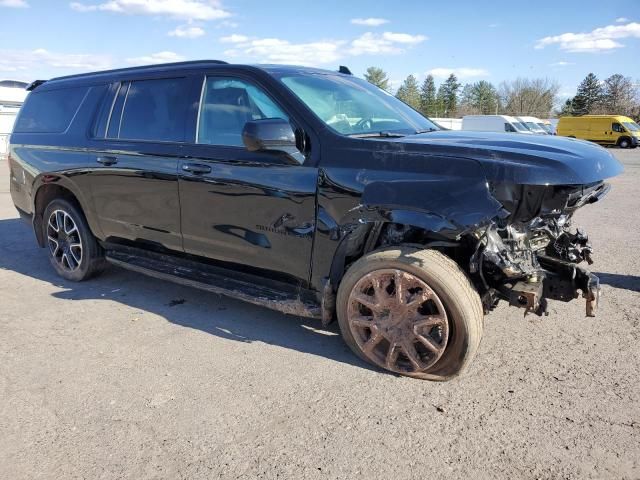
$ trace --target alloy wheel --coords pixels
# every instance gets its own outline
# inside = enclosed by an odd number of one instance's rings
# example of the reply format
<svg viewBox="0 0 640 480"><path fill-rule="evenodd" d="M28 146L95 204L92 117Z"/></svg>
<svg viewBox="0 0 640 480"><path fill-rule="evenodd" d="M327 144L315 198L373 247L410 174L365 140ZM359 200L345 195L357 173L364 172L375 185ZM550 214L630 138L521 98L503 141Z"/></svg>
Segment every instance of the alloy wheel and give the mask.
<svg viewBox="0 0 640 480"><path fill-rule="evenodd" d="M449 335L449 324L446 311L438 295L422 280L413 274L397 269L384 269L371 272L361 278L355 285L350 293L348 305L348 322L351 332L364 356L373 363L385 369L404 374L415 374L424 373L441 358L446 348Z"/></svg>
<svg viewBox="0 0 640 480"><path fill-rule="evenodd" d="M77 226L74 220L68 213L63 210L55 210L51 214L48 220L47 227L47 236L49 248L53 259L64 269L68 271L74 271L78 269L82 261L83 251L82 240Z"/></svg>

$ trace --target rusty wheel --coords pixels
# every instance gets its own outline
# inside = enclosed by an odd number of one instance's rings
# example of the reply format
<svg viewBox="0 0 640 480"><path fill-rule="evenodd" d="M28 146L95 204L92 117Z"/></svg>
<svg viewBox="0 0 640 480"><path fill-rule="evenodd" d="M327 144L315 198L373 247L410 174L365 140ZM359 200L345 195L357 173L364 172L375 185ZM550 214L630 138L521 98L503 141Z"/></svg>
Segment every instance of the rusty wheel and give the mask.
<svg viewBox="0 0 640 480"><path fill-rule="evenodd" d="M376 251L362 257L348 269L339 287L337 301L338 319L344 339L354 352L368 362L395 373L423 379L447 380L456 376L470 364L480 343L483 319L482 306L476 290L456 263L439 252L408 247Z"/></svg>
<svg viewBox="0 0 640 480"><path fill-rule="evenodd" d="M349 299L348 321L351 332L362 351L370 361L388 370L400 373L424 373L440 359L446 347L449 333L447 314L439 296L423 281L414 275L398 269L383 269L374 271L362 277L352 289Z"/></svg>

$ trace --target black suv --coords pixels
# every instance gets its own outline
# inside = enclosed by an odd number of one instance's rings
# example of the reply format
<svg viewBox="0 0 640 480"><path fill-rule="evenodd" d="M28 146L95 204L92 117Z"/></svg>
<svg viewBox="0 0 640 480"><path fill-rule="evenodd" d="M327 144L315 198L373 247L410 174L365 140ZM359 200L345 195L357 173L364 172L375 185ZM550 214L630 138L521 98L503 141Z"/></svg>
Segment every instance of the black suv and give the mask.
<svg viewBox="0 0 640 480"><path fill-rule="evenodd" d="M295 315L321 318L325 325L337 317L345 342L363 359L387 370L423 379L449 380L469 365L480 343L484 317L501 299L534 314L545 314L548 299L568 301L583 295L588 315L593 315L598 299L598 279L576 264L590 260L591 248L584 233L569 228L574 210L600 199L610 188L602 180L620 173L623 168L604 148L580 140L539 136L443 131L426 118L387 93L351 75L346 67L337 72L298 67L230 65L219 61L199 61L116 70L33 82L10 139L11 195L18 210L31 219L39 246L47 248L53 266L63 278L77 282L95 275L110 263L156 277L232 296Z"/></svg>

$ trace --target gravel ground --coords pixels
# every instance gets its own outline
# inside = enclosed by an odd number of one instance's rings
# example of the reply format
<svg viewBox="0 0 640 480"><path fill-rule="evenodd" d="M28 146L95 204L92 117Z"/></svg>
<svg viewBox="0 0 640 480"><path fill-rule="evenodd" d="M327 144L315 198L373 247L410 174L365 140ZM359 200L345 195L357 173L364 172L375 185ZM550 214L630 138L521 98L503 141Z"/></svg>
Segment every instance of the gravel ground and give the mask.
<svg viewBox="0 0 640 480"><path fill-rule="evenodd" d="M596 248L594 270L605 284L598 318L584 318L584 302L552 303L550 317L539 318L502 306L487 317L483 342L473 366L464 377L447 383L432 383L393 376L373 369L356 359L343 343L335 326L323 331L317 322L282 315L265 309L112 268L102 277L79 285L56 278L43 250L37 249L29 226L18 220L8 192L6 164L0 165L0 372L0 479L104 478L444 478L640 478L640 347L640 236L640 149L614 152L626 165L626 173L612 181L614 188L605 201L585 208L577 216Z"/></svg>

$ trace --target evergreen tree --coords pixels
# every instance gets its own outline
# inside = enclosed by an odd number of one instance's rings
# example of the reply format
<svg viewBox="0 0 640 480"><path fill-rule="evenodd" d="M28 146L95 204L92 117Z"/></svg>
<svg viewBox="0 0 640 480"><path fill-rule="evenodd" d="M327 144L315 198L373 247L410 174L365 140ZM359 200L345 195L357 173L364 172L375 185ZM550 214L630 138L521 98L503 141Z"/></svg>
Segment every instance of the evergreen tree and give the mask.
<svg viewBox="0 0 640 480"><path fill-rule="evenodd" d="M461 85L458 81L456 76L452 73L442 85L443 91L443 98L445 114L448 118L449 117L455 116L457 108L457 99L458 91Z"/></svg>
<svg viewBox="0 0 640 480"><path fill-rule="evenodd" d="M573 108L574 110L573 103L573 98L571 98L566 100L561 109L559 113L559 116L571 116L573 113Z"/></svg>
<svg viewBox="0 0 640 480"><path fill-rule="evenodd" d="M444 83L439 86L436 96L436 117L446 117L446 99L447 95L446 90Z"/></svg>
<svg viewBox="0 0 640 480"><path fill-rule="evenodd" d="M420 91L418 83L414 75L409 75L405 80L396 93L396 97L408 105L412 107L417 110L421 109L420 108Z"/></svg>
<svg viewBox="0 0 640 480"><path fill-rule="evenodd" d="M491 83L483 80L473 84L471 92L472 98L472 103L475 109L476 109L482 114L495 114L498 108L498 95L496 89Z"/></svg>
<svg viewBox="0 0 640 480"><path fill-rule="evenodd" d="M601 84L596 75L592 73L589 73L578 87L576 96L573 99L572 104L573 108L572 113L575 115L583 115L592 113L602 100L603 96L603 89Z"/></svg>
<svg viewBox="0 0 640 480"><path fill-rule="evenodd" d="M364 76L365 79L370 83L384 90L389 91L389 80L387 74L383 69L373 66L368 68Z"/></svg>
<svg viewBox="0 0 640 480"><path fill-rule="evenodd" d="M420 94L420 108L423 114L427 116L436 116L436 90L434 78L432 75L428 75L424 81L421 87Z"/></svg>

